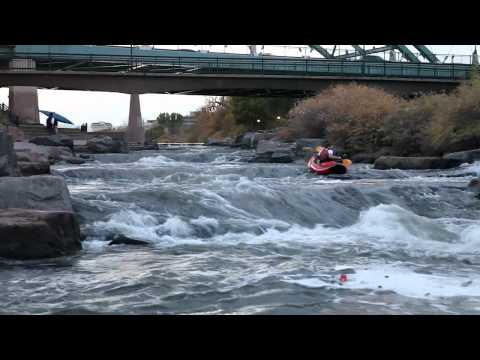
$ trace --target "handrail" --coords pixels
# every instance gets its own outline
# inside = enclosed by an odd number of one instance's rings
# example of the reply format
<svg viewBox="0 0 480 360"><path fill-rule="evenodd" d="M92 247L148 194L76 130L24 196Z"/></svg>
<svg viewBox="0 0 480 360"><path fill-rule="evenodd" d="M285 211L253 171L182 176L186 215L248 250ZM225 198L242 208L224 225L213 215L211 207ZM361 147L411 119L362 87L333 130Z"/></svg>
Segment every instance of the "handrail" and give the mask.
<svg viewBox="0 0 480 360"><path fill-rule="evenodd" d="M152 59L158 61L152 61L155 63L162 60L169 61L186 59L193 61L207 62L216 61L234 61L250 63L279 62L304 63L306 59L302 58L274 56L242 57L212 56L207 57L199 56L182 56L152 55L137 55L131 56L127 55L105 54L91 54L69 53L37 53L27 52L23 53L17 52L12 57L12 53L0 53L0 57L15 58L42 58L53 59L57 58L82 60L80 59L92 60L96 59L129 61L133 59L146 61ZM343 62L347 63L364 62L374 63L373 61L363 60L331 59L313 58L309 58L308 61L322 63L332 62L334 63ZM425 65L448 66L452 64L466 66L471 64L457 63L438 63L434 64L428 63L420 63ZM388 63L408 64L412 65L412 63L399 61L393 62L388 61Z"/></svg>
<svg viewBox="0 0 480 360"><path fill-rule="evenodd" d="M0 58L16 58L29 57L37 60L37 68L43 65L42 60L49 60L48 67L52 71L53 61L68 60L81 62L85 60L90 61L90 70L110 68L114 71L133 71L139 73L146 73L156 70L175 72L183 71L235 73L241 72L266 73L277 73L284 74L293 73L309 75L326 74L344 76L356 75L367 76L396 76L404 77L465 79L469 77L471 65L451 63L418 63L357 60L335 59L312 59L284 57L260 57L236 58L219 56L215 57L190 56L178 57L153 55L131 56L121 55L57 53L18 53L14 55L0 52ZM69 70L75 72L81 66ZM156 69L155 66L164 66ZM431 76L427 76L430 71Z"/></svg>

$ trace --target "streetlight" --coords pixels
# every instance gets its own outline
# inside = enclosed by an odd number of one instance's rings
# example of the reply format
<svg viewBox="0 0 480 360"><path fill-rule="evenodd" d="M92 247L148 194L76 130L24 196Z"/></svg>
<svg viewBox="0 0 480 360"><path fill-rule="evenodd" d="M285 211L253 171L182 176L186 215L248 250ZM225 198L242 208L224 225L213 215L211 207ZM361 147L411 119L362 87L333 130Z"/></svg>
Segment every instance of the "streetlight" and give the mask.
<svg viewBox="0 0 480 360"><path fill-rule="evenodd" d="M257 119L257 123L260 123L262 121L259 119Z"/></svg>
<svg viewBox="0 0 480 360"><path fill-rule="evenodd" d="M279 120L282 118L279 116L277 116L276 119Z"/></svg>

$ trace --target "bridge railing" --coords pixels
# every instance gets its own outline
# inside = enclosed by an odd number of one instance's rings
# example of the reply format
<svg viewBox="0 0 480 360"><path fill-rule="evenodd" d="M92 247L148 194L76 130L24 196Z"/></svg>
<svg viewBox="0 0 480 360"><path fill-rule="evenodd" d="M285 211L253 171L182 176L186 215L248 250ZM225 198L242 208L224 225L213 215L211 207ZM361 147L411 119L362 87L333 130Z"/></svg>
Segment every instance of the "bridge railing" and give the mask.
<svg viewBox="0 0 480 360"><path fill-rule="evenodd" d="M472 66L468 64L446 63L418 63L353 60L298 58L289 57L285 58L261 56L262 57L234 58L226 56L193 57L151 56L138 56L91 54L37 53L0 53L0 59L26 58L35 59L37 70L65 71L92 71L154 73L176 73L180 74L189 73L197 74L208 73L235 74L293 75L310 76L400 77L417 78L448 79L460 80L469 78Z"/></svg>

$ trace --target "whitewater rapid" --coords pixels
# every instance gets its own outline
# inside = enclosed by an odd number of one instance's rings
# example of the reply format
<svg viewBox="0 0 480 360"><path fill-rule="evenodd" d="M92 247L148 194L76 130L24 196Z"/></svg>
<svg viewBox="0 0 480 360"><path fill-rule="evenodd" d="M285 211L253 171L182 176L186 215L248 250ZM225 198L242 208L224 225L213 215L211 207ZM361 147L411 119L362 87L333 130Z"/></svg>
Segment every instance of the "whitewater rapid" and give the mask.
<svg viewBox="0 0 480 360"><path fill-rule="evenodd" d="M195 147L190 149L147 151L125 154L98 155L95 162L80 165L56 166L54 171L66 179L85 237L83 253L73 258L37 263L27 266L5 262L0 277L0 305L5 312L32 313L92 312L99 313L282 314L379 313L383 314L440 313L480 313L480 201L465 189L470 179L480 174L480 163L466 164L453 170L431 171L373 170L370 165L354 164L346 176L320 177L308 173L302 160L292 164L257 164L249 162L251 151L223 148ZM107 237L119 234L148 242L147 248L122 245L108 246ZM345 283L338 280L343 272L349 277ZM15 290L26 303L13 299Z"/></svg>

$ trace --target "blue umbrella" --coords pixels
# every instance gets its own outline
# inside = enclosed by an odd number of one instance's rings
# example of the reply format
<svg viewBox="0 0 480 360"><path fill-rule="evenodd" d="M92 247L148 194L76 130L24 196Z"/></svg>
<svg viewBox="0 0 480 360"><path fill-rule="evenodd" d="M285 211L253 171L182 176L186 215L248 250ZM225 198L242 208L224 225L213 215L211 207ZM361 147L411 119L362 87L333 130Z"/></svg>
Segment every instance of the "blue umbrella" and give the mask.
<svg viewBox="0 0 480 360"><path fill-rule="evenodd" d="M52 114L54 119L55 119L59 122L66 123L66 124L70 124L75 125L71 121L61 115L54 112L48 111L46 111L40 110L40 112L48 116L51 114Z"/></svg>

